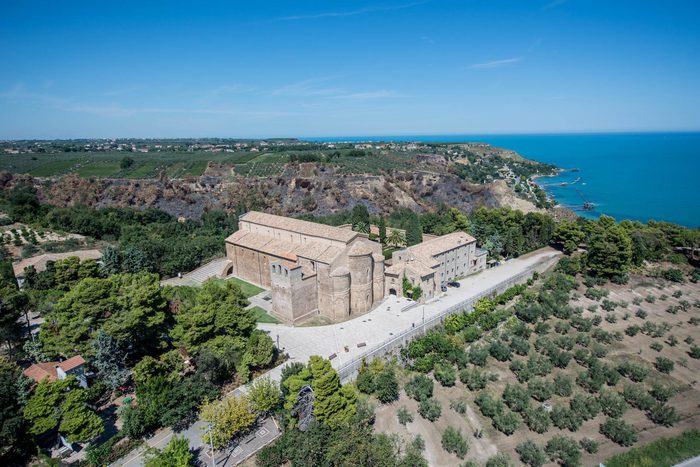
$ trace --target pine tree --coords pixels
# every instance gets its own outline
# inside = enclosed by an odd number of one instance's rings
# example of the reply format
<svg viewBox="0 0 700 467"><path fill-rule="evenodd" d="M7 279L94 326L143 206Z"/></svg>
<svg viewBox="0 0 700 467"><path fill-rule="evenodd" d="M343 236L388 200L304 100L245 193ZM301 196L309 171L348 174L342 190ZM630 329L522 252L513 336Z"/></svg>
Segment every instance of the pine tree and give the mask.
<svg viewBox="0 0 700 467"><path fill-rule="evenodd" d="M314 393L314 415L319 422L330 426L336 426L341 423L348 420L355 412L355 407L356 395L354 389L350 386L341 386L339 377L337 373L332 367L329 360L324 359L318 356L311 356L309 363L309 367L312 377L312 386Z"/></svg>
<svg viewBox="0 0 700 467"><path fill-rule="evenodd" d="M97 370L98 375L106 385L109 388L113 390L120 386L125 381L128 376L128 371L125 367L125 354L120 348L117 342L109 335L100 329L92 344L95 351L95 356L91 363Z"/></svg>

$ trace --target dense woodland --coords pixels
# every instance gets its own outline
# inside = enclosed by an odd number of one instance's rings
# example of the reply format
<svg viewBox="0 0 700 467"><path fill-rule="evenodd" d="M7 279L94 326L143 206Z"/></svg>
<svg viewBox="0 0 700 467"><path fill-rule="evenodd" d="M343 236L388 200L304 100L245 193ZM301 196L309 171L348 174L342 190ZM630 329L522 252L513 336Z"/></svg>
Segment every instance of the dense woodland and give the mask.
<svg viewBox="0 0 700 467"><path fill-rule="evenodd" d="M248 300L233 282L210 282L199 288L161 287L158 279L193 269L209 258L224 253L223 239L237 228L236 216L221 212L208 212L200 219L179 220L157 210L76 207L60 208L40 203L31 187L20 186L2 193L0 209L15 221L42 228L82 234L105 242L103 265L71 258L51 264L44 272L27 270L25 287L19 291L5 247L0 258L0 338L3 356L0 362L0 438L2 458L12 464L37 453L36 446L47 446L58 432L75 442L92 441L87 460L99 466L137 444L143 434L162 426L184 427L193 421L205 401L216 401L225 385L245 383L254 375L281 361L269 336L255 329L255 317L245 307ZM569 253L582 248L586 251L562 263L568 274L583 274L592 281L625 281L627 273L647 261L697 264L700 232L667 223L616 222L610 218L557 222L548 214L481 208L467 214L445 206L425 215L402 209L385 218L373 217L362 204L354 209L326 217L306 218L330 224L351 223L356 230L369 233L369 224L379 225L378 239L390 249L421 242L423 232L439 235L461 230L471 233L493 258L512 258L551 244ZM255 398L222 399L202 411L215 425L221 414L232 413L240 423L232 433L230 426L220 426L213 435L221 445L254 423L259 414L275 412L290 428L281 439L259 455L261 466L287 461L300 466L313 457L321 465L376 463L383 465L423 465L421 439L405 446L390 437L372 434L373 414L356 391L374 394L381 401L392 401L398 390L393 368L379 368L353 385L341 386L329 363L319 358L304 366L292 365L285 373L281 388L260 387ZM86 359L92 376L88 389L79 388L75 379L34 385L22 375L21 369L34 362L68 358L79 353ZM291 396L304 384L316 385L318 397L328 402L318 404L317 421L305 434L293 429ZM123 429L113 436L106 425L114 421L97 415L100 408L117 395L134 392L139 405L127 405L116 414L123 421ZM453 319L478 320L479 328L491 326L480 321L501 319L488 304L486 311ZM441 363L429 350L415 354L417 368L434 368ZM39 315L43 321L37 336L29 338L29 314ZM183 448L177 438L168 451L153 453L154 460ZM454 322L460 333L476 333L471 323ZM672 268L661 272L670 278L684 274ZM427 344L420 339L406 349L413 355L416 346ZM700 279L696 268L690 280ZM405 229L405 237L391 229ZM426 415L436 409L426 404Z"/></svg>

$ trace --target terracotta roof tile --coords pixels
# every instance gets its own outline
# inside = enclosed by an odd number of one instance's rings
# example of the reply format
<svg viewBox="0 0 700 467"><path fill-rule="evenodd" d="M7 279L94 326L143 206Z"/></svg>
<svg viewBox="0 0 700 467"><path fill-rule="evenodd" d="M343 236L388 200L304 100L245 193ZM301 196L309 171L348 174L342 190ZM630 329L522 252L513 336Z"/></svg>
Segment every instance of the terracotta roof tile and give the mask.
<svg viewBox="0 0 700 467"><path fill-rule="evenodd" d="M70 358L62 362L58 365L62 370L66 372L86 363L82 356L78 355Z"/></svg>
<svg viewBox="0 0 700 467"><path fill-rule="evenodd" d="M359 234L356 232L343 229L336 227L292 218L274 215L256 211L251 211L241 216L240 220L247 222L303 234L306 235L329 239L348 243Z"/></svg>
<svg viewBox="0 0 700 467"><path fill-rule="evenodd" d="M60 362L40 362L32 365L23 371L25 376L37 382L47 379L51 382L55 381L57 378L57 373L55 368Z"/></svg>
<svg viewBox="0 0 700 467"><path fill-rule="evenodd" d="M473 237L461 231L458 231L432 239L410 247L407 249L412 253L417 256L431 257L469 243L477 241Z"/></svg>

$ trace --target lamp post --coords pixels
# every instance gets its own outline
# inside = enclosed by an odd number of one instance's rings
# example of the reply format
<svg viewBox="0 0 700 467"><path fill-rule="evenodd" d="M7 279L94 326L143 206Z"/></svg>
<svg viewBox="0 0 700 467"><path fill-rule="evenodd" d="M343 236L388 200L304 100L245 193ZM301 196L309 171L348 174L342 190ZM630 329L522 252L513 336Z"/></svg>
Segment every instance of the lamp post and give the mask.
<svg viewBox="0 0 700 467"><path fill-rule="evenodd" d="M213 443L213 437L211 433L213 428L211 422L209 422L208 425L207 431L206 431L209 435L209 441L211 452L212 463L212 467L216 467L216 463L215 459Z"/></svg>

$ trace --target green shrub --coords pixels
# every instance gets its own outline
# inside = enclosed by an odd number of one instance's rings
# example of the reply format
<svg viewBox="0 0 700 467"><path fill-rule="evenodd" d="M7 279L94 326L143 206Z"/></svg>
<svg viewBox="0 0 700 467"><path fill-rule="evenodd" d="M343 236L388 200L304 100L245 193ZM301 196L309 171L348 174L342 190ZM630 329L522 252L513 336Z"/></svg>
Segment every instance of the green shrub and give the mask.
<svg viewBox="0 0 700 467"><path fill-rule="evenodd" d="M523 413L524 420L529 429L540 434L547 432L551 425L551 420L550 415L541 405L536 407L531 407Z"/></svg>
<svg viewBox="0 0 700 467"><path fill-rule="evenodd" d="M600 433L612 441L622 446L630 446L638 440L638 435L636 429L622 420L618 419L614 419L610 418L600 425Z"/></svg>
<svg viewBox="0 0 700 467"><path fill-rule="evenodd" d="M478 326L474 325L469 325L471 326L466 327L462 333L463 340L467 343L471 343L477 341L483 334L482 330Z"/></svg>
<svg viewBox="0 0 700 467"><path fill-rule="evenodd" d="M553 407L552 411L550 415L553 424L558 428L563 429L567 429L572 432L576 432L581 426L584 421L582 416L578 413L569 408L557 405Z"/></svg>
<svg viewBox="0 0 700 467"><path fill-rule="evenodd" d="M644 381L648 374L650 370L647 366L641 364L637 364L630 361L626 361L618 365L617 370L620 374L627 377L631 380L635 382L640 382Z"/></svg>
<svg viewBox="0 0 700 467"><path fill-rule="evenodd" d="M492 418L498 413L504 410L505 406L503 402L495 399L491 396L485 392L481 392L475 399L475 403L479 408L482 414L487 417Z"/></svg>
<svg viewBox="0 0 700 467"><path fill-rule="evenodd" d="M699 346L693 344L692 346L691 344L688 354L691 358L696 359L700 359L700 347L697 347Z"/></svg>
<svg viewBox="0 0 700 467"><path fill-rule="evenodd" d="M386 404L398 400L399 396L399 384L395 372L393 368L386 368L378 374L375 380L375 388L374 392L377 398L380 402Z"/></svg>
<svg viewBox="0 0 700 467"><path fill-rule="evenodd" d="M462 415L466 414L467 407L467 403L463 400L452 400L450 403L450 408L456 412Z"/></svg>
<svg viewBox="0 0 700 467"><path fill-rule="evenodd" d="M663 349L663 345L661 343L657 342L652 342L649 347L653 350L659 352Z"/></svg>
<svg viewBox="0 0 700 467"><path fill-rule="evenodd" d="M457 376L456 371L452 365L441 362L435 365L434 370L434 376L437 381L443 386L448 387L454 386Z"/></svg>
<svg viewBox="0 0 700 467"><path fill-rule="evenodd" d="M398 420L400 424L405 426L408 423L410 423L414 421L414 419L413 415L405 406L401 406L398 411L397 414Z"/></svg>
<svg viewBox="0 0 700 467"><path fill-rule="evenodd" d="M645 391L642 385L638 385L626 384L623 389L622 396L629 405L643 411L651 408L654 403L654 398L649 393Z"/></svg>
<svg viewBox="0 0 700 467"><path fill-rule="evenodd" d="M659 371L663 373L668 374L674 369L674 362L669 359L665 357L657 357L654 364L655 368Z"/></svg>
<svg viewBox="0 0 700 467"><path fill-rule="evenodd" d="M433 383L432 379L424 375L417 375L405 385L405 393L418 402L431 398L433 394Z"/></svg>
<svg viewBox="0 0 700 467"><path fill-rule="evenodd" d="M528 341L524 338L518 336L514 336L511 340L510 345L511 349L518 355L523 356L527 355L530 349L530 345Z"/></svg>
<svg viewBox="0 0 700 467"><path fill-rule="evenodd" d="M503 453L498 453L488 459L484 465L484 467L512 467L512 462L509 456Z"/></svg>
<svg viewBox="0 0 700 467"><path fill-rule="evenodd" d="M425 399L420 402L418 411L421 416L429 421L433 422L440 418L441 414L441 406L440 402L434 399L430 398L429 399Z"/></svg>
<svg viewBox="0 0 700 467"><path fill-rule="evenodd" d="M582 420L589 420L597 416L601 409L600 404L595 396L588 396L578 393L570 400L569 405L571 411L581 416Z"/></svg>
<svg viewBox="0 0 700 467"><path fill-rule="evenodd" d="M579 441L580 446L587 452L591 454L593 454L597 452L599 448L600 443L599 442L589 438L585 437Z"/></svg>
<svg viewBox="0 0 700 467"><path fill-rule="evenodd" d="M502 398L506 405L513 410L517 412L522 412L528 409L530 405L530 393L524 386L517 384L507 384L504 390Z"/></svg>
<svg viewBox="0 0 700 467"><path fill-rule="evenodd" d="M562 374L557 374L554 379L553 386L554 393L560 396L565 397L570 397L573 391L573 383L570 377Z"/></svg>
<svg viewBox="0 0 700 467"><path fill-rule="evenodd" d="M609 293L607 289L602 289L588 288L584 294L585 297L591 299L591 300L600 301L602 298L607 297Z"/></svg>
<svg viewBox="0 0 700 467"><path fill-rule="evenodd" d="M528 383L528 390L531 395L533 399L542 402L552 397L554 390L552 383L543 378L532 378Z"/></svg>
<svg viewBox="0 0 700 467"><path fill-rule="evenodd" d="M521 417L515 412L505 409L496 414L492 419L494 428L508 436L512 435L520 426L522 422Z"/></svg>
<svg viewBox="0 0 700 467"><path fill-rule="evenodd" d="M475 365L483 367L486 363L487 359L489 355L489 349L484 347L478 346L472 346L469 350L467 358L469 362Z"/></svg>
<svg viewBox="0 0 700 467"><path fill-rule="evenodd" d="M665 279L677 283L681 283L685 281L683 273L680 269L675 268L671 268L661 272L661 276Z"/></svg>
<svg viewBox="0 0 700 467"><path fill-rule="evenodd" d="M580 466L581 460L581 452L575 440L569 437L557 435L548 441L545 448L551 460L557 462L560 466L567 467L575 467Z"/></svg>
<svg viewBox="0 0 700 467"><path fill-rule="evenodd" d="M501 341L496 341L491 343L489 347L489 351L490 355L499 361L504 362L510 360L512 356L512 352L509 346L505 343Z"/></svg>
<svg viewBox="0 0 700 467"><path fill-rule="evenodd" d="M547 463L549 459L545 450L544 446L538 444L530 440L526 440L518 445L514 450L517 452L522 463L531 467L540 467Z"/></svg>
<svg viewBox="0 0 700 467"><path fill-rule="evenodd" d="M471 391L481 390L485 388L487 384L488 380L488 375L484 372L476 368L468 368L460 371L459 377L461 382L467 386Z"/></svg>
<svg viewBox="0 0 700 467"><path fill-rule="evenodd" d="M444 450L455 455L461 459L467 454L469 447L467 442L460 430L450 426L445 429L443 433L441 443Z"/></svg>
<svg viewBox="0 0 700 467"><path fill-rule="evenodd" d="M622 416L627 410L628 406L624 398L616 392L610 391L604 391L599 395L599 400L602 412L609 417L618 418Z"/></svg>
<svg viewBox="0 0 700 467"><path fill-rule="evenodd" d="M655 403L649 409L646 414L649 419L656 424L668 427L672 426L680 420L679 416L676 412L675 407L660 403Z"/></svg>

